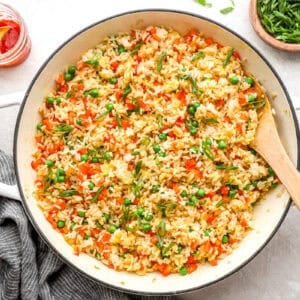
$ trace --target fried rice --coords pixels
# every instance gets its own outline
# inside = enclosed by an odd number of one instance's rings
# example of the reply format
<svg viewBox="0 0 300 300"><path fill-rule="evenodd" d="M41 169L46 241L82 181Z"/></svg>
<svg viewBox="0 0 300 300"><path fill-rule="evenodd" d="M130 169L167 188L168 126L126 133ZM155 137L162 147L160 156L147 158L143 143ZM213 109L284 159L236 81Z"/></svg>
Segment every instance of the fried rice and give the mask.
<svg viewBox="0 0 300 300"><path fill-rule="evenodd" d="M273 171L251 147L258 123L258 113L267 98L254 79L245 73L239 53L229 46L224 46L194 29L183 36L170 28L150 27L143 30L135 30L106 37L94 48L87 51L75 65L66 67L65 71L57 76L55 89L47 94L40 108L41 122L37 123L36 140L36 151L33 155L32 168L36 171L35 194L40 208L55 230L59 231L73 248L75 254L85 253L94 257L112 269L142 274L158 271L164 275L175 273L185 275L194 271L202 264L209 263L213 266L237 247L251 228L253 213L256 203L279 182Z"/></svg>

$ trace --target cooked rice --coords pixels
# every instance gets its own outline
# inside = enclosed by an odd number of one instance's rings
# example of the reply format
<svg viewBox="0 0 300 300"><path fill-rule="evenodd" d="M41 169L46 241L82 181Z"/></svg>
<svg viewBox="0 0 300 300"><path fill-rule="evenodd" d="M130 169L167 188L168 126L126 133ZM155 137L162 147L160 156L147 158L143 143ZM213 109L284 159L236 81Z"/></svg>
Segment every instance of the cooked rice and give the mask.
<svg viewBox="0 0 300 300"><path fill-rule="evenodd" d="M144 30L135 30L129 33L121 33L107 37L99 44L85 53L74 67L70 67L57 77L55 90L47 94L40 109L41 121L37 127L36 137L37 147L32 164L37 173L36 186L36 199L45 216L55 229L61 232L76 254L87 253L112 268L141 274L158 271L165 275L178 272L182 275L193 272L199 265L207 262L213 265L236 248L251 227L254 206L278 181L273 171L260 156L251 149L250 144L254 137L258 122L258 110L264 103L265 96L254 81L243 70L239 54L230 47L219 44L211 38L193 30L184 36L173 30L160 27L149 27Z"/></svg>

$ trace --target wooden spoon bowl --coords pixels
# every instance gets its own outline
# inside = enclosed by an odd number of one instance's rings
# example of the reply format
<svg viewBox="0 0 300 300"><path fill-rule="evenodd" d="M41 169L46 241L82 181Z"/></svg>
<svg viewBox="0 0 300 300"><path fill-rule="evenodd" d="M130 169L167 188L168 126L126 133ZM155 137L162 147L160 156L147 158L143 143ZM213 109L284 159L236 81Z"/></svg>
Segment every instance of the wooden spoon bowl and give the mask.
<svg viewBox="0 0 300 300"><path fill-rule="evenodd" d="M266 96L265 101L266 101L265 105L262 109L259 116L259 122L254 141L251 146L265 159L275 172L278 177L287 190L291 198L300 210L300 174L289 158L282 144L279 136L277 130L275 122L273 116L270 104Z"/></svg>
<svg viewBox="0 0 300 300"><path fill-rule="evenodd" d="M251 0L250 5L250 19L253 27L256 32L260 37L263 40L270 45L281 50L293 52L300 52L300 44L285 43L278 40L272 36L265 30L260 21L257 11L257 0Z"/></svg>

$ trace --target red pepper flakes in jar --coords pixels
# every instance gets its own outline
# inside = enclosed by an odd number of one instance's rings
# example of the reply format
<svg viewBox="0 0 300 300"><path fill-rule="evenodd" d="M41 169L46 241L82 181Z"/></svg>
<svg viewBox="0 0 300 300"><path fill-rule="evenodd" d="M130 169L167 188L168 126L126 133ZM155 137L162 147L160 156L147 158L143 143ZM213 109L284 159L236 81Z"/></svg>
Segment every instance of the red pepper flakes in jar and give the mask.
<svg viewBox="0 0 300 300"><path fill-rule="evenodd" d="M10 67L15 66L21 63L26 59L30 52L31 46L31 42L29 38L25 24L22 18L13 8L8 5L0 3L0 67Z"/></svg>

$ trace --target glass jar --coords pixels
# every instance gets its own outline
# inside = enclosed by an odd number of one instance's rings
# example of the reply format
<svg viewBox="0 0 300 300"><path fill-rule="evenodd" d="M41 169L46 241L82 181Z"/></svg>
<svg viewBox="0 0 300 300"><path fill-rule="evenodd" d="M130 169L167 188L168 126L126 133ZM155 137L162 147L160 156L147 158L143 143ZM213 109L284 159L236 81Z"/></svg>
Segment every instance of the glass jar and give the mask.
<svg viewBox="0 0 300 300"><path fill-rule="evenodd" d="M0 3L0 67L9 67L17 65L21 63L26 59L30 52L31 46L31 42L27 32L26 26L23 19L16 10L6 4Z"/></svg>

